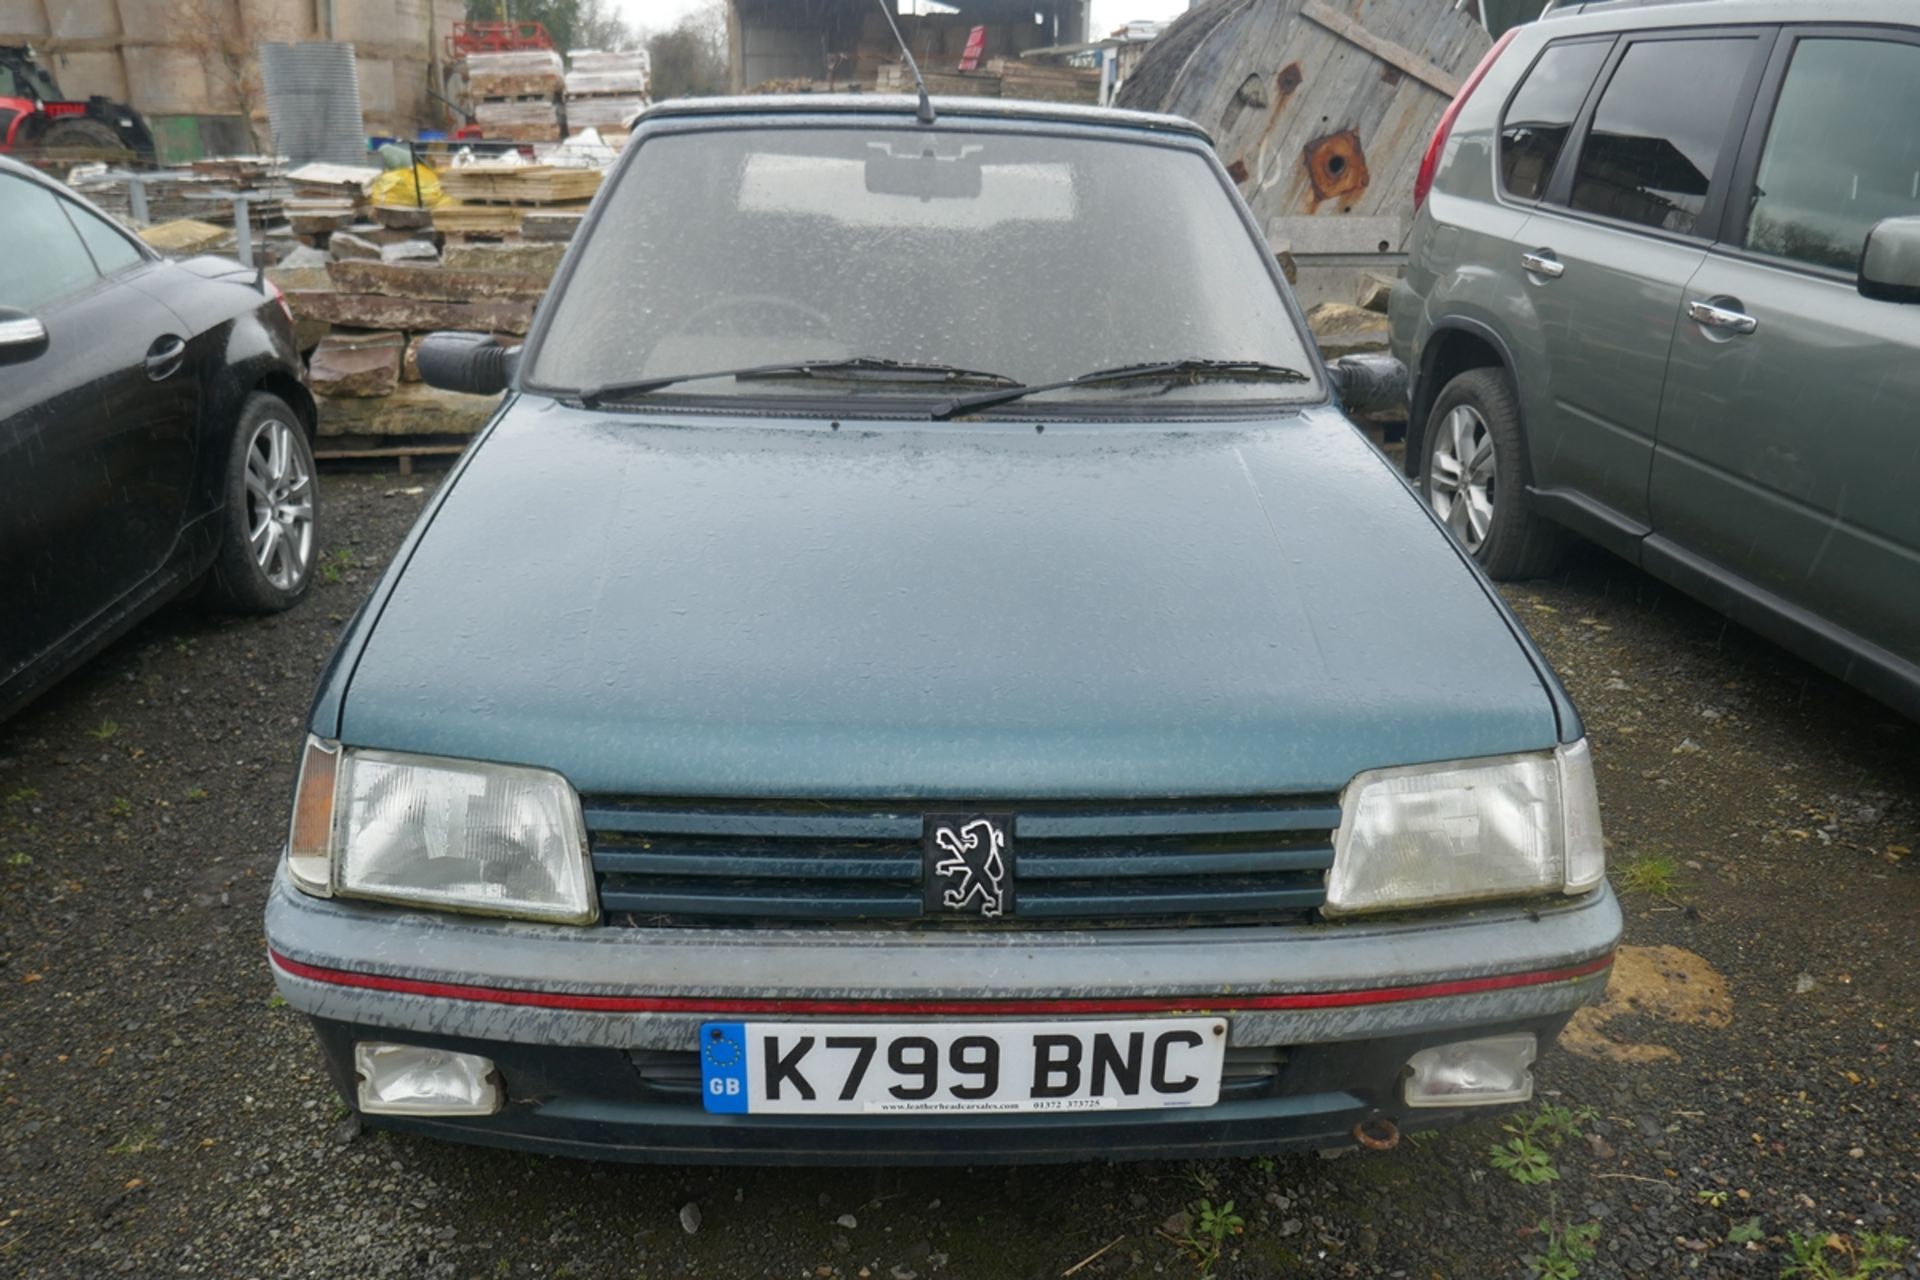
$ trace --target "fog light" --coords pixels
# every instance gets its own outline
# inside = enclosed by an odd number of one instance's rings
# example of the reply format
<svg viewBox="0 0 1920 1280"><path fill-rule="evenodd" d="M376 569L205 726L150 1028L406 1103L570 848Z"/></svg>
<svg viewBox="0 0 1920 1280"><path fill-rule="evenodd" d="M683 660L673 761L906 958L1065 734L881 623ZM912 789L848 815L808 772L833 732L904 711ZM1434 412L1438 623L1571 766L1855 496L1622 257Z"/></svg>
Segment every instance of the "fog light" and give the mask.
<svg viewBox="0 0 1920 1280"><path fill-rule="evenodd" d="M1524 1102L1534 1094L1530 1068L1537 1055L1537 1040L1533 1033L1518 1033L1453 1043L1422 1050L1411 1056L1404 1096L1407 1107L1480 1106Z"/></svg>
<svg viewBox="0 0 1920 1280"><path fill-rule="evenodd" d="M417 1046L361 1041L355 1045L355 1066L358 1077L358 1105L366 1113L406 1115L465 1115L490 1114L499 1108L500 1096L491 1060L479 1056Z"/></svg>

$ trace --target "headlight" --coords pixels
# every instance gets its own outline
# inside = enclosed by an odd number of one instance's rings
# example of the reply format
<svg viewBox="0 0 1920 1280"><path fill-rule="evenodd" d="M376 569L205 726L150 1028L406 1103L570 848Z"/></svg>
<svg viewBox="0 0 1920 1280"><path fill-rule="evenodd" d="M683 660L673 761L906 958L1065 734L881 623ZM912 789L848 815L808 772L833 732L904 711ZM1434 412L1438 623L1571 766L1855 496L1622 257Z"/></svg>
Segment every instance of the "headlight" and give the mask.
<svg viewBox="0 0 1920 1280"><path fill-rule="evenodd" d="M310 738L297 789L288 853L289 873L298 887L320 896L335 894L552 922L589 923L597 916L580 802L562 776L543 770L340 747Z"/></svg>
<svg viewBox="0 0 1920 1280"><path fill-rule="evenodd" d="M1346 789L1325 913L1337 915L1552 893L1582 893L1596 886L1604 875L1604 854L1590 753L1585 740L1547 752L1360 773Z"/></svg>

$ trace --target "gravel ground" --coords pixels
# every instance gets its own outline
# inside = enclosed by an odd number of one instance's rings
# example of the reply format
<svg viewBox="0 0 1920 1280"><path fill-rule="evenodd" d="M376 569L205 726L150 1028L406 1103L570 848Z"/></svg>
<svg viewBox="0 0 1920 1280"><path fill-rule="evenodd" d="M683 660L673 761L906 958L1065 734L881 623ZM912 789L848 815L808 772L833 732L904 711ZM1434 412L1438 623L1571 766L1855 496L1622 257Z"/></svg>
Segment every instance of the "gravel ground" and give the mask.
<svg viewBox="0 0 1920 1280"><path fill-rule="evenodd" d="M169 609L0 730L0 1275L515 1276L1040 1277L1089 1276L1201 1274L1194 1203L1233 1201L1243 1229L1225 1236L1215 1274L1448 1277L1528 1276L1553 1245L1539 1224L1598 1226L1585 1276L1790 1275L1791 1234L1813 1241L1828 1276L1854 1274L1868 1235L1920 1236L1920 855L1920 730L1602 554L1580 554L1562 578L1508 592L1582 705L1595 744L1616 886L1626 888L1627 942L1606 1016L1582 1015L1576 1044L1540 1065L1544 1101L1578 1111L1560 1146L1540 1134L1558 1181L1521 1186L1492 1165L1500 1120L1406 1141L1392 1154L1123 1166L927 1171L728 1170L599 1166L355 1131L325 1080L305 1024L276 1002L262 953L260 914L284 822L294 748L314 677L345 621L425 500L417 479L327 476L328 579L289 617L241 622ZM1920 1276L1913 1250L1890 1248L1892 1275Z"/></svg>

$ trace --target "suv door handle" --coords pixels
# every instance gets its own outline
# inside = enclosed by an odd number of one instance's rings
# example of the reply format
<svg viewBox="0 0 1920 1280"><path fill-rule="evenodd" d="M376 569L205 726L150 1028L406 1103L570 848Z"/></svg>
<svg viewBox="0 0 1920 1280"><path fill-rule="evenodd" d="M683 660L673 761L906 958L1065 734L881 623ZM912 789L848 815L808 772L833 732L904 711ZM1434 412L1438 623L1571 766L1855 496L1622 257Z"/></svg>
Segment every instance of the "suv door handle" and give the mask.
<svg viewBox="0 0 1920 1280"><path fill-rule="evenodd" d="M183 339L170 335L157 340L150 349L145 359L145 365L150 381L163 381L181 368L187 345Z"/></svg>
<svg viewBox="0 0 1920 1280"><path fill-rule="evenodd" d="M1533 274L1549 279L1558 279L1564 274L1565 268L1549 248L1532 252L1524 253L1520 260L1524 269Z"/></svg>
<svg viewBox="0 0 1920 1280"><path fill-rule="evenodd" d="M1693 300L1688 303L1687 312L1689 318L1706 327L1723 330L1732 334L1752 334L1757 328L1757 320L1751 315L1704 300Z"/></svg>

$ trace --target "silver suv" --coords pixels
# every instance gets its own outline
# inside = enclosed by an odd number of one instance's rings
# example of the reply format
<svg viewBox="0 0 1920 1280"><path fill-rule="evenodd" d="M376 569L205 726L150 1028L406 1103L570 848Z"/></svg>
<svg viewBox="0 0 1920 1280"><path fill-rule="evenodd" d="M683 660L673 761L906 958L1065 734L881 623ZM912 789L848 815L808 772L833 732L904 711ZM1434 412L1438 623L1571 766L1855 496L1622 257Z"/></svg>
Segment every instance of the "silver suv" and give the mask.
<svg viewBox="0 0 1920 1280"><path fill-rule="evenodd" d="M1566 529L1589 538L1906 712L1920 717L1920 314L1920 58L1920 8L1905 0L1704 0L1677 4L1587 4L1512 30L1494 46L1440 123L1419 173L1407 275L1391 299L1393 347L1412 375L1407 469L1436 511L1494 578L1521 578L1552 570Z"/></svg>

